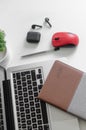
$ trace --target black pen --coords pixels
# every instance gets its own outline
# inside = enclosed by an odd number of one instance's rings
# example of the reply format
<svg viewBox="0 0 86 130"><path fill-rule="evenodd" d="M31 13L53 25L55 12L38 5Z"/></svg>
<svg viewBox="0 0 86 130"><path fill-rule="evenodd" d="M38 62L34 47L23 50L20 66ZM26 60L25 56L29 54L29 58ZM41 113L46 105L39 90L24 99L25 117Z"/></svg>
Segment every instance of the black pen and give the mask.
<svg viewBox="0 0 86 130"><path fill-rule="evenodd" d="M58 46L57 48L56 48L49 50L41 51L29 54L24 55L20 57L25 57L37 55L44 53L48 53L52 51L56 51L60 49Z"/></svg>

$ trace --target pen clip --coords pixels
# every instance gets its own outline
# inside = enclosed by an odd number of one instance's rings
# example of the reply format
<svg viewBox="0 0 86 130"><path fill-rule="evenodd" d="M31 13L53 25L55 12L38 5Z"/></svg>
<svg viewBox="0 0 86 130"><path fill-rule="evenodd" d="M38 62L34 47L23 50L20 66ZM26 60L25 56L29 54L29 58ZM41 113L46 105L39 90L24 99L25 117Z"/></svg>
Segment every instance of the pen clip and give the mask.
<svg viewBox="0 0 86 130"><path fill-rule="evenodd" d="M61 48L59 47L55 47L54 50L55 51L59 50Z"/></svg>

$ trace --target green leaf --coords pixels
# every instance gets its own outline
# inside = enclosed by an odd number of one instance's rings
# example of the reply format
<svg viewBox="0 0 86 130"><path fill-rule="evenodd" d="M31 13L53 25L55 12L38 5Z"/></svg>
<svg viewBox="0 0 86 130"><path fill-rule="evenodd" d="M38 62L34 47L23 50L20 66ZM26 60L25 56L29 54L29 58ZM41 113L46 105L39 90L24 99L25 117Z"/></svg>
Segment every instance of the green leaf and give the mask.
<svg viewBox="0 0 86 130"><path fill-rule="evenodd" d="M5 39L5 35L4 31L0 30L0 51L3 51L6 47L6 43L5 45L6 41L3 39Z"/></svg>
<svg viewBox="0 0 86 130"><path fill-rule="evenodd" d="M0 50L0 51L4 51L6 48L5 47L1 47Z"/></svg>

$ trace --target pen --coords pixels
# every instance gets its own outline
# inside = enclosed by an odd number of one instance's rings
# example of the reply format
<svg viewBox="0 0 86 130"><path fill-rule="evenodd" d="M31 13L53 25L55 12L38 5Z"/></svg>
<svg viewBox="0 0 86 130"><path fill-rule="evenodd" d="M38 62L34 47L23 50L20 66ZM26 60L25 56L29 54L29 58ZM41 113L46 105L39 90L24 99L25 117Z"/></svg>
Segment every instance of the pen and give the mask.
<svg viewBox="0 0 86 130"><path fill-rule="evenodd" d="M32 56L45 53L49 53L50 52L59 50L61 48L56 47L58 48L56 48L49 50L41 51L29 54L23 55L20 57L25 57Z"/></svg>

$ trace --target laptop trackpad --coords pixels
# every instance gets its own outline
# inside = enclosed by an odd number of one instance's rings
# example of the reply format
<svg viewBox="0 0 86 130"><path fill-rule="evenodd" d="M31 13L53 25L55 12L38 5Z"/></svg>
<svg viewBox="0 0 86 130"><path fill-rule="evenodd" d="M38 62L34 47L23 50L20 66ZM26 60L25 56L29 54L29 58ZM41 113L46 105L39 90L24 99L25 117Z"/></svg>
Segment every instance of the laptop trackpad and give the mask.
<svg viewBox="0 0 86 130"><path fill-rule="evenodd" d="M56 122L66 120L75 119L76 117L68 113L61 110L56 107L53 106L49 104L47 104L49 109L50 115L50 120L51 118L52 122Z"/></svg>
<svg viewBox="0 0 86 130"><path fill-rule="evenodd" d="M52 126L52 130L80 130L79 126L78 121L77 119L73 119L69 120L65 120L63 121L54 122Z"/></svg>

